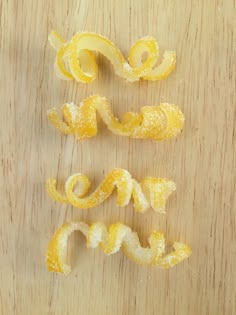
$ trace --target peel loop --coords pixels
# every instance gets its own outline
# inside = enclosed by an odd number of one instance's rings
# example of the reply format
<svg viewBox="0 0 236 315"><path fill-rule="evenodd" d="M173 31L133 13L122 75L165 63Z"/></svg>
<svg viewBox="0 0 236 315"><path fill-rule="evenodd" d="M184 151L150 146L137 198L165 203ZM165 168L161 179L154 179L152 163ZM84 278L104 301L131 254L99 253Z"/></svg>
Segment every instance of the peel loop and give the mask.
<svg viewBox="0 0 236 315"><path fill-rule="evenodd" d="M67 242L70 235L75 231L80 231L86 238L87 248L93 248L100 247L108 255L116 253L122 248L126 256L138 264L156 266L164 269L168 269L181 262L190 256L191 250L189 246L183 243L175 242L173 245L174 250L165 256L165 240L163 234L155 231L152 232L148 240L149 246L145 248L141 246L138 235L127 226L120 223L110 225L109 232L103 223L95 223L90 226L82 222L70 222L61 226L55 234L49 243L46 256L46 262L48 271L60 273L67 275L71 272L71 267L66 262Z"/></svg>
<svg viewBox="0 0 236 315"><path fill-rule="evenodd" d="M127 62L126 60L121 52L114 44L114 43L105 37L91 32L78 33L72 37L71 41L67 43L65 41L61 36L54 31L49 34L49 42L56 51L55 70L57 74L61 79L68 80L74 79L79 82L88 83L92 82L97 76L97 66L94 52L99 52L110 61L114 68L115 73L119 76L124 78L128 81L132 82L137 81L140 79L149 80L161 80L168 76L175 68L176 60L176 53L173 51L165 51L164 53L162 62L158 65L156 65L159 57L159 49L158 44L155 38L147 36L140 39L131 47ZM144 53L147 55L144 61L142 60Z"/></svg>
<svg viewBox="0 0 236 315"><path fill-rule="evenodd" d="M99 114L104 123L111 132L117 135L126 136L137 139L142 139L165 140L175 137L181 132L184 124L184 116L179 107L173 104L163 103L158 106L143 106L140 113L128 112L124 115L121 123L113 114L111 108L106 98L98 96L91 96L81 102L79 107L72 103L67 103L62 106L62 110L64 122L59 116L55 108L48 111L47 115L52 125L57 129L64 134L74 134L78 140L93 137L97 134L97 114Z"/></svg>
<svg viewBox="0 0 236 315"><path fill-rule="evenodd" d="M65 184L65 196L56 190L56 179L48 179L46 183L46 189L50 197L56 201L62 203L68 203L80 209L86 209L94 207L105 201L112 193L115 188L117 189L117 202L118 206L123 207L127 205L132 197L134 201L134 207L136 211L142 213L151 207L151 208L160 213L165 213L165 207L167 199L176 188L175 183L164 178L158 178L146 177L140 184L132 178L129 172L123 169L116 168L109 172L108 174L95 191L88 196L86 196L90 186L89 180L85 175L78 173L73 175L68 178ZM76 190L75 189L76 184L78 186Z"/></svg>

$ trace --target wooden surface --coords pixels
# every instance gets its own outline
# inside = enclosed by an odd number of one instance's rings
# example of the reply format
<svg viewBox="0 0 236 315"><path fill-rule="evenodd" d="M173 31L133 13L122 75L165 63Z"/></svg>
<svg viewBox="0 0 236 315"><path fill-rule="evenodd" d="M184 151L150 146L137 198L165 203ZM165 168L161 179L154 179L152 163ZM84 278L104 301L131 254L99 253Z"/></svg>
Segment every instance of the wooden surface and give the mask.
<svg viewBox="0 0 236 315"><path fill-rule="evenodd" d="M118 314L205 315L235 314L236 305L235 242L236 237L235 200L235 54L235 0L215 1L181 0L144 1L138 0L94 1L2 0L0 5L1 15L0 43L1 55L1 80L0 84L1 106L0 122L1 130L1 176L0 197L1 203L0 246L1 257L0 262L0 314L50 314L63 315L84 314L91 315ZM68 40L78 31L95 31L108 37L115 42L126 55L133 41L145 35L153 35L158 39L161 49L177 49L177 68L169 78L160 82L144 82L129 84L115 75L111 66L102 56L98 56L99 72L98 79L89 85L61 81L56 77L53 68L55 53L46 40L52 27ZM48 273L45 268L44 257L48 241L59 225L70 219L84 220L89 223L100 220L108 224L119 220L129 225L138 232L144 245L151 230L156 229L164 232L168 241L178 240L191 245L193 253L189 260L168 271L138 266L129 261L121 252L108 258L99 250L87 250L82 235L72 235L70 255L74 271L67 277ZM184 131L178 138L166 142L136 141L114 136L101 124L98 136L80 144L72 137L62 136L51 127L46 117L46 110L53 106L59 106L64 102L78 102L85 97L97 93L106 96L112 103L113 110L118 116L130 109L138 111L142 106L158 104L162 101L177 103L185 113L186 121ZM74 172L80 171L88 175L96 186L112 167L127 168L138 181L145 176L163 176L173 179L177 185L177 191L168 201L166 217L151 211L143 215L134 213L132 203L124 209L118 209L115 203L115 196L95 209L81 211L72 207L55 203L47 196L44 186L46 178L54 176L62 180Z"/></svg>

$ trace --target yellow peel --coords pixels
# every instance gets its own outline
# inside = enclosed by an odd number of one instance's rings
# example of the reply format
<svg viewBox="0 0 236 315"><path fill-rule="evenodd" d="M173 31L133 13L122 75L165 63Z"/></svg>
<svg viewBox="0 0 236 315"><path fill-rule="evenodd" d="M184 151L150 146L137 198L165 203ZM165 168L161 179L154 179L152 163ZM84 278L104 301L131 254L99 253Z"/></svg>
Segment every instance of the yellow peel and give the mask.
<svg viewBox="0 0 236 315"><path fill-rule="evenodd" d="M76 136L78 140L93 137L97 134L97 114L99 114L101 118L111 132L117 135L139 139L143 139L166 140L177 136L182 130L184 123L184 116L180 109L176 105L165 103L163 103L158 106L143 106L140 113L128 112L124 115L121 123L113 114L111 108L105 97L97 96L91 96L81 102L79 107L72 103L67 103L62 106L62 110L64 122L59 116L55 108L51 109L47 112L47 116L54 127L64 134L72 134Z"/></svg>
<svg viewBox="0 0 236 315"><path fill-rule="evenodd" d="M82 222L69 222L61 226L54 235L49 243L46 256L46 262L48 271L60 273L67 275L71 272L71 267L66 262L66 258L68 237L75 231L80 231L86 238L87 248L93 248L100 247L108 255L116 253L122 248L126 256L127 256L137 264L157 266L164 269L168 269L181 262L190 256L191 250L189 246L183 243L175 242L173 245L174 250L165 256L165 240L163 234L155 231L153 231L148 239L149 246L145 248L141 246L138 235L127 226L120 223L110 225L109 232L103 223L95 223L90 226Z"/></svg>
<svg viewBox="0 0 236 315"><path fill-rule="evenodd" d="M136 211L142 213L151 207L151 208L160 213L165 213L165 208L166 202L171 193L176 189L175 182L162 178L145 177L140 183L133 179L128 171L116 168L109 172L108 174L95 191L88 196L87 195L90 185L89 179L85 175L78 173L73 175L68 178L65 184L65 196L56 190L56 180L51 178L46 181L46 189L50 197L56 201L62 203L68 203L80 209L86 209L94 207L105 201L112 193L116 186L117 194L117 202L118 206L123 207L127 205L132 197L134 202L134 207ZM74 186L78 186L76 191Z"/></svg>
<svg viewBox="0 0 236 315"><path fill-rule="evenodd" d="M129 63L124 57L119 49L114 44L114 43L105 37L94 33L88 32L78 33L72 37L71 41L66 43L62 37L53 30L49 35L49 42L57 52L55 63L55 69L58 76L62 79L69 80L74 79L80 82L87 83L91 82L97 77L97 66L94 52L99 52L110 61L114 68L116 74L131 82L141 79L148 80L161 80L168 76L175 68L176 60L176 53L173 51L165 51L164 53L162 62L158 66L157 64L159 53L159 48L155 38L147 36L140 39L131 47L128 58ZM147 56L144 61L141 60L145 52Z"/></svg>

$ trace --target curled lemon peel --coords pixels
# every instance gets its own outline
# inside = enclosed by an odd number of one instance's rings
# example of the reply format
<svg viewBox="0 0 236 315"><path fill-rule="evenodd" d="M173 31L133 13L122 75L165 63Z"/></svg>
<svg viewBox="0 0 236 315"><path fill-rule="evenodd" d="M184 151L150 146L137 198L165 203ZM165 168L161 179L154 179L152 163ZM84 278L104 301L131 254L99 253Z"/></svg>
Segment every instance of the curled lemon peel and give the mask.
<svg viewBox="0 0 236 315"><path fill-rule="evenodd" d="M68 203L80 209L86 209L94 207L105 201L112 193L116 186L117 194L117 202L118 206L123 207L127 205L132 197L134 202L134 207L136 211L142 213L151 207L155 211L161 213L165 213L165 208L166 202L171 193L176 190L176 186L174 182L164 178L145 177L140 183L133 179L128 171L116 168L110 171L95 191L88 196L86 196L90 187L90 181L85 175L78 173L71 176L66 180L65 187L65 196L58 192L56 186L56 180L49 178L46 183L46 189L50 197L56 201L62 203Z"/></svg>
<svg viewBox="0 0 236 315"><path fill-rule="evenodd" d="M126 136L137 139L142 139L165 140L175 137L181 132L184 124L184 116L179 107L173 104L166 103L162 103L158 106L143 106L140 113L128 112L122 118L121 123L113 114L107 98L96 95L83 100L79 107L72 103L67 103L62 106L62 112L64 121L60 118L55 108L48 110L47 115L52 125L64 134L74 134L78 140L93 137L97 134L97 114L99 114L104 123L111 132L117 135Z"/></svg>
<svg viewBox="0 0 236 315"><path fill-rule="evenodd" d="M88 248L94 248L98 247L102 248L105 254L109 255L114 254L122 248L126 256L136 263L142 265L151 265L166 269L170 268L179 263L190 256L191 250L189 246L185 244L177 242L174 242L173 246L174 250L170 253L165 255L165 241L164 236L162 233L155 231L152 232L148 239L149 247L142 247L139 240L137 233L132 231L130 227L120 223L116 223L109 226L109 231L103 223L95 223L90 226L82 222L69 222L64 224L58 229L49 243L46 256L46 263L48 271L60 273L67 275L71 272L71 267L66 262L66 258L68 237L75 231L80 231L86 238L86 243Z"/></svg>
<svg viewBox="0 0 236 315"><path fill-rule="evenodd" d="M161 80L165 78L174 70L176 62L176 55L175 51L165 51L161 62L158 66L157 63L159 56L159 48L156 39L150 36L147 36L137 40L130 50L127 61L119 49L114 44L114 43L105 37L95 33L87 32L78 33L72 37L71 42L66 42L57 32L53 31L48 35L49 42L56 51L55 70L57 74L61 79L68 80L74 79L80 82L87 83L91 82L96 78L98 69L94 52L99 52L110 61L114 68L116 74L131 82L137 81L141 78L145 80ZM142 60L144 53L147 55L144 61Z"/></svg>

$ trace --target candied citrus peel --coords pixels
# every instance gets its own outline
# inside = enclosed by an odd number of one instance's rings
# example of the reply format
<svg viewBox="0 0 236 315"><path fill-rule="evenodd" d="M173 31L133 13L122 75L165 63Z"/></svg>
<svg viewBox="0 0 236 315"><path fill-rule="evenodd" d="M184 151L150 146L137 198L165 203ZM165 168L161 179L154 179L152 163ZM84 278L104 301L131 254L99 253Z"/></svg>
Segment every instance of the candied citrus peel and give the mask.
<svg viewBox="0 0 236 315"><path fill-rule="evenodd" d="M115 72L118 76L122 77L131 82L137 81L140 79L156 81L164 79L174 70L176 62L176 55L175 51L165 51L161 62L158 66L157 63L159 56L159 48L156 39L150 36L144 37L136 41L134 45L131 47L127 61L119 49L114 44L114 43L105 37L95 33L87 32L78 33L72 37L71 42L66 42L57 32L53 31L49 35L48 39L53 48L57 51L55 63L55 70L57 74L61 79L68 80L74 79L80 82L87 83L91 82L97 77L97 66L94 52L99 52L110 61L114 68ZM146 54L146 58L142 62L144 54Z"/></svg>
<svg viewBox="0 0 236 315"><path fill-rule="evenodd" d="M68 237L75 231L80 231L86 238L86 243L88 248L94 248L99 247L103 250L105 254L110 255L116 253L122 248L126 256L138 264L143 265L151 265L166 269L170 268L179 263L190 256L191 250L189 246L185 244L177 242L174 242L173 246L174 250L170 253L165 255L165 242L164 235L158 231L153 231L148 239L149 247L142 247L139 240L137 233L132 231L130 227L120 223L111 224L108 232L106 226L102 223L95 223L90 226L82 222L69 222L64 224L58 229L49 243L46 256L46 262L48 271L60 273L67 275L71 272L71 267L66 262L66 258Z"/></svg>
<svg viewBox="0 0 236 315"><path fill-rule="evenodd" d="M118 206L123 207L127 205L132 197L134 202L134 207L136 211L142 213L148 210L150 207L156 211L161 213L165 213L165 207L166 201L172 192L177 188L174 182L163 178L146 177L139 183L131 177L130 173L123 169L116 168L111 171L108 174L95 191L86 197L88 191L90 186L90 181L85 175L78 173L73 175L68 178L65 184L65 196L58 192L56 186L56 180L51 178L46 181L46 189L51 198L60 203L68 203L80 209L86 209L94 207L105 201L112 193L115 188L117 189L117 202Z"/></svg>
<svg viewBox="0 0 236 315"><path fill-rule="evenodd" d="M96 114L97 112L110 131L117 135L140 139L166 140L177 136L182 130L184 123L184 116L179 107L173 104L166 103L162 103L158 106L143 106L140 113L128 112L122 118L121 123L112 113L111 108L106 98L96 95L83 100L78 107L72 103L67 103L62 106L62 110L64 121L59 117L56 109L54 108L47 111L47 116L54 127L64 134L74 134L78 140L93 137L97 134L97 119Z"/></svg>

